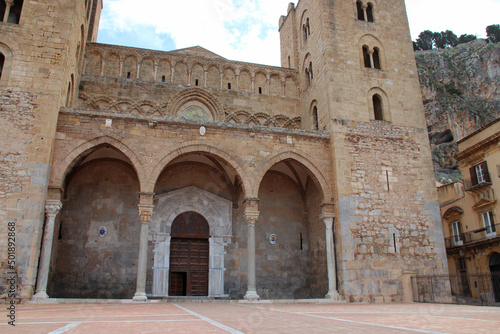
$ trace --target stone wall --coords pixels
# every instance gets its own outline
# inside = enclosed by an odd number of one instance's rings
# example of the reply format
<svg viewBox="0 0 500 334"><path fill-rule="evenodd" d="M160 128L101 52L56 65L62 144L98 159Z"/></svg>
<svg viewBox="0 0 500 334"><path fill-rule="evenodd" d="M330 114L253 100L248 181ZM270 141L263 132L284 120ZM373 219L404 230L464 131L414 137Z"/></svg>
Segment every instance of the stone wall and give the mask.
<svg viewBox="0 0 500 334"><path fill-rule="evenodd" d="M346 297L352 301L402 301L403 296L401 276L402 270L416 270L420 274L442 274L447 272L447 265L438 202L426 200L426 194L420 190L425 183L432 182L432 176L427 175L433 170L424 167L431 162L422 160L421 152L426 149L420 143L420 139L425 133L419 134L412 128L377 122L363 123L345 122L346 135L344 141L351 158L349 168L344 175L350 183L353 195L339 198L339 230L342 241L342 259L340 264L342 272L342 288Z"/></svg>
<svg viewBox="0 0 500 334"><path fill-rule="evenodd" d="M256 225L256 258L257 280L257 292L263 299L298 298L310 298L311 294L309 284L311 271L310 266L310 251L309 230L305 215L305 204L298 189L285 176L268 173L262 181L262 186L259 192L259 208L261 212ZM270 234L276 234L277 239L274 245L269 242Z"/></svg>
<svg viewBox="0 0 500 334"><path fill-rule="evenodd" d="M295 129L301 129L301 118L298 109L298 100L293 98L285 98L274 96L254 94L231 90L209 89L202 89L195 87L188 87L169 83L155 82L146 82L135 80L84 76L81 83L80 100L79 105L83 109L103 110L122 115L138 116L157 119L180 118L185 109L191 106L198 106L209 111L208 119L239 124L247 124L257 126L279 127ZM186 87L191 89L188 94Z"/></svg>
<svg viewBox="0 0 500 334"><path fill-rule="evenodd" d="M72 176L67 187L62 209L59 227L55 234L54 243L54 267L49 280L48 294L52 297L79 298L132 298L135 292L137 272L138 240L137 236L140 230L140 224L137 207L139 187L137 177L131 167L120 161L114 160L95 160L82 166ZM98 230L102 227L106 228L106 235L101 237Z"/></svg>
<svg viewBox="0 0 500 334"><path fill-rule="evenodd" d="M34 246L39 245L39 241L32 238L40 233L39 219L43 219L43 214L40 210L41 200L45 194L49 168L48 163L38 163L29 159L40 148L33 145L33 137L32 132L38 117L36 110L38 101L36 94L11 91L0 91L0 122L2 126L0 133L0 187L0 216L3 222L0 229L2 239L0 250L2 255L1 264L0 296L6 296L6 285L5 277L9 277L8 272L12 272L7 264L7 222L16 222L15 244L17 249L14 269L21 284L20 295L28 295L30 291L29 287L24 291L23 283L32 282L33 271L36 264L29 250Z"/></svg>

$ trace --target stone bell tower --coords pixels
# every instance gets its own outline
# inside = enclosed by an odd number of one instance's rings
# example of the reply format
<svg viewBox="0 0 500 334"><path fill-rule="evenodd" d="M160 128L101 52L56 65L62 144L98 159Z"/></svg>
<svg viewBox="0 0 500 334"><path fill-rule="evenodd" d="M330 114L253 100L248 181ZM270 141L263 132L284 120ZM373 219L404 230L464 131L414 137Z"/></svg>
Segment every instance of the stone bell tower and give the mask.
<svg viewBox="0 0 500 334"><path fill-rule="evenodd" d="M329 131L333 161L336 213L334 228L339 292L351 301L401 301L403 293L403 275L412 272L422 274L447 273L447 264L422 100L408 24L404 0L375 1L371 0L300 0L296 7L292 2L288 8L288 14L280 18L281 56L282 67L296 68L300 74L300 95L303 125L307 131Z"/></svg>
<svg viewBox="0 0 500 334"><path fill-rule="evenodd" d="M0 0L0 159L1 163L0 190L0 205L1 235L2 241L0 279L15 276L19 285L15 298L30 298L36 281L40 245L44 226L46 236L53 232L49 229L61 206L58 189L47 189L51 157L60 107L71 106L76 98L86 43L96 39L102 0L80 0L76 1L44 0L33 1L21 0ZM13 227L15 242L8 254L7 246L7 227ZM42 258L37 279L43 281L44 263ZM6 292L2 288L0 298L5 298ZM13 262L6 261L9 254Z"/></svg>

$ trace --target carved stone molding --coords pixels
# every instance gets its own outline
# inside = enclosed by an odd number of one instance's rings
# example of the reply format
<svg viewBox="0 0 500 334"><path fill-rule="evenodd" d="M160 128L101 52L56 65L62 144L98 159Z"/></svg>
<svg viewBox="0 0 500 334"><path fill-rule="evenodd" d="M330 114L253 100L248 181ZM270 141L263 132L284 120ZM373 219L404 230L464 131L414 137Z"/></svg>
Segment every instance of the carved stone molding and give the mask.
<svg viewBox="0 0 500 334"><path fill-rule="evenodd" d="M321 205L321 210L320 219L325 220L323 219L334 218L336 217L335 210L335 205L326 203L326 204Z"/></svg>
<svg viewBox="0 0 500 334"><path fill-rule="evenodd" d="M154 206L152 205L145 205L139 204L138 206L139 210L139 214L141 222L141 224L149 224L150 222Z"/></svg>
<svg viewBox="0 0 500 334"><path fill-rule="evenodd" d="M45 209L46 217L49 218L57 216L57 215L60 211L62 207L62 203L60 201L56 200L47 200L46 203Z"/></svg>
<svg viewBox="0 0 500 334"><path fill-rule="evenodd" d="M258 218L260 213L258 209L259 199L246 199L244 203L245 205L245 213L244 211L245 218L248 224L249 225L254 226Z"/></svg>

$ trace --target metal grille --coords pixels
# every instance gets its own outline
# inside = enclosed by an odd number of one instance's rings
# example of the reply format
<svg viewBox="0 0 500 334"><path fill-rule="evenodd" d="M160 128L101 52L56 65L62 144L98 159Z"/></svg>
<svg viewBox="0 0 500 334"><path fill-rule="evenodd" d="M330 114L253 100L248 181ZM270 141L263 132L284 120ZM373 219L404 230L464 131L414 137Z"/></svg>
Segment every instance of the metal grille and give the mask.
<svg viewBox="0 0 500 334"><path fill-rule="evenodd" d="M490 274L473 274L419 276L412 277L412 283L414 302L433 303L450 303L476 305L500 306L500 272Z"/></svg>

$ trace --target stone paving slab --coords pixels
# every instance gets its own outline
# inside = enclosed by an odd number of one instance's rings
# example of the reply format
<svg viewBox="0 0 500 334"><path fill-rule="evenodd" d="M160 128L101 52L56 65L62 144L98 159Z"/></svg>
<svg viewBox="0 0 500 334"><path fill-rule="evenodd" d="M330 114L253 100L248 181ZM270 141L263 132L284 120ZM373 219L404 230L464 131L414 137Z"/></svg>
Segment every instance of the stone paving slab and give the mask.
<svg viewBox="0 0 500 334"><path fill-rule="evenodd" d="M141 333L283 333L376 333L475 333L500 333L500 308L472 306L429 304L396 304L282 303L263 302L259 303L226 302L208 303L180 302L172 303L92 304L36 304L16 305L16 327L8 325L6 315L0 325L0 333L47 334L61 334L108 333L112 334Z"/></svg>

